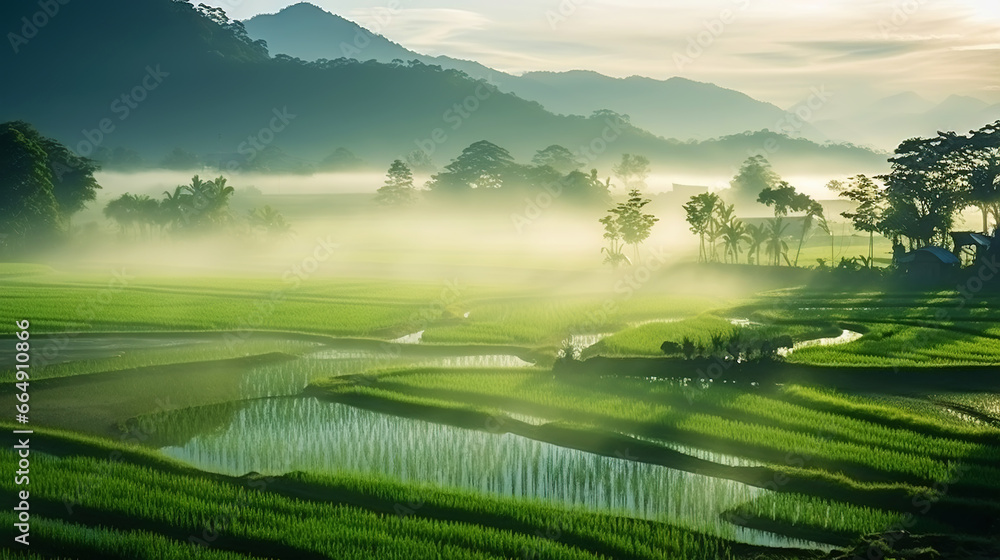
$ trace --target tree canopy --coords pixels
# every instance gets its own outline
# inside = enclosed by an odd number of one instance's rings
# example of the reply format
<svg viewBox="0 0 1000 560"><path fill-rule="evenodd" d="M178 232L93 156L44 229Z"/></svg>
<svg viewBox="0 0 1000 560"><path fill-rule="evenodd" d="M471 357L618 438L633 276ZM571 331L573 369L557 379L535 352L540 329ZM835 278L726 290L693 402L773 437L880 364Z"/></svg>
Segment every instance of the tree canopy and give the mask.
<svg viewBox="0 0 1000 560"><path fill-rule="evenodd" d="M51 192L57 202L57 211L62 218L67 219L84 208L87 203L96 199L96 191L101 188L92 174L100 168L94 160L78 156L58 141L43 136L31 125L22 121L12 121L0 125L0 130L17 130L25 138L44 152L46 166L50 169L49 179L51 186Z"/></svg>
<svg viewBox="0 0 1000 560"><path fill-rule="evenodd" d="M5 246L18 245L31 237L57 231L60 224L59 206L53 191L52 175L48 163L49 159L43 147L14 127L2 127L0 131L0 189L4 193L0 200L0 234L11 237L3 242Z"/></svg>
<svg viewBox="0 0 1000 560"><path fill-rule="evenodd" d="M760 155L755 155L744 161L739 171L730 182L731 191L730 196L736 204L751 202L757 199L760 193L766 189L778 187L781 182L780 176L772 169L771 165L765 157Z"/></svg>

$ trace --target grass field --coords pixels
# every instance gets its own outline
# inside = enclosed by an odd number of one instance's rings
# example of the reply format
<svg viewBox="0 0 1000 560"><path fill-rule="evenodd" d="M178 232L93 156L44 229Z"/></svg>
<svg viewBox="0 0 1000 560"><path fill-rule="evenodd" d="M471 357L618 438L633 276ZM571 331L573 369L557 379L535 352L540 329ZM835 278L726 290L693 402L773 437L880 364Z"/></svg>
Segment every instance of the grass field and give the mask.
<svg viewBox="0 0 1000 560"><path fill-rule="evenodd" d="M38 436L54 456L39 455L34 535L49 546L32 551L39 558L57 557L64 546L82 552L73 558L368 558L452 557L457 558L764 558L820 556L821 552L789 552L775 546L846 546L912 519L910 531L987 536L1000 516L1000 450L996 390L971 393L907 386L883 393L854 394L802 383L775 385L700 379L680 356L664 356L660 344L688 339L705 347L738 331L792 339L797 347L774 368L812 367L841 372L918 368L995 366L1000 360L1000 299L987 294L967 301L954 292L834 293L782 280L782 273L745 266L732 284L691 287L720 267L655 274L644 280L606 271L583 280L553 267L526 286L480 273L424 280L319 275L294 286L267 272L226 275L139 273L119 286L111 273L3 264L0 312L6 334L18 319L30 317L36 368L31 371L33 421L56 430ZM551 367L565 342L588 345L581 358L667 358L663 377L623 377L612 364L597 377ZM210 547L190 547L188 536L202 536L207 519L228 520ZM857 340L827 345L808 345L848 330L862 334ZM245 472L272 470L276 481L257 488ZM280 467L291 454L310 472L290 474ZM678 514L700 499L719 507ZM72 516L60 504L68 494L80 500ZM330 399L357 413L332 414ZM659 495L663 503L651 508L643 492ZM416 332L415 345L390 342ZM322 401L303 408L305 395ZM353 462L330 461L332 452Z"/></svg>

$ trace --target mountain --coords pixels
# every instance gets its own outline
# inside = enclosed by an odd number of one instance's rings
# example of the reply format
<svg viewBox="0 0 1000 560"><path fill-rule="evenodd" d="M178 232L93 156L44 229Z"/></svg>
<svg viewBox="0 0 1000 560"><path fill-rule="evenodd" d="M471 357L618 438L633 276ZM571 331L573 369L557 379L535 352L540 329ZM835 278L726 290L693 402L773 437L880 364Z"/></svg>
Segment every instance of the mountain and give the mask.
<svg viewBox="0 0 1000 560"><path fill-rule="evenodd" d="M341 16L333 14L307 2L301 2L289 6L274 14L260 14L242 22L250 36L266 41L270 51L274 54L283 54L309 61L324 59L349 58L361 61L374 60L388 64L394 60L410 61L417 60L428 65L437 65L443 68L460 70L477 79L488 79L501 73L476 62L443 56L428 56L410 50Z"/></svg>
<svg viewBox="0 0 1000 560"><path fill-rule="evenodd" d="M488 79L502 90L539 103L554 113L572 115L589 115L598 110L607 109L631 116L632 122L664 138L706 139L753 130L780 129L787 113L777 106L759 101L737 91L681 78L659 80L637 76L619 79L588 71L550 72L534 72L516 76L491 69L479 63L442 56L433 57L414 52L353 22L303 1L273 14L259 15L243 22L250 36L266 41L272 53L280 53L310 61L343 57L384 62L418 60L424 63L462 71L475 78ZM787 132L824 142L828 137L808 123Z"/></svg>
<svg viewBox="0 0 1000 560"><path fill-rule="evenodd" d="M177 147L235 170L261 160L315 164L344 148L382 170L394 159L422 147L440 167L469 145L484 138L506 148L520 161L529 161L536 150L559 143L586 156L588 167L599 167L606 173L623 152L647 155L659 169L689 170L733 168L745 159L749 150L773 150L769 157L780 172L854 173L884 167L884 155L853 147L829 147L767 133L744 135L705 144L664 139L637 127L613 121L612 115L559 116L535 103L495 89L460 72L418 63L386 64L348 60L306 63L285 57L271 57L263 45L249 36L241 23L230 21L223 13L172 0L104 0L98 3L69 3L15 53L10 50L0 53L0 73L18 86L4 89L0 103L0 121L23 119L87 157L100 148L127 147L150 161L159 161ZM11 0L0 5L0 17L12 22L37 8L31 0Z"/></svg>

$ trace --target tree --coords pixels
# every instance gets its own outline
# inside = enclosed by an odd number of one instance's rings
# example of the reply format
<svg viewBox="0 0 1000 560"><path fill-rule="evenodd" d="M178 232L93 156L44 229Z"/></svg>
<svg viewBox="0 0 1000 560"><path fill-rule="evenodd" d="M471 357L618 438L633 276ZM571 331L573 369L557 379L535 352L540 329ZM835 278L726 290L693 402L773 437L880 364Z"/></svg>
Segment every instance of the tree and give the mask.
<svg viewBox="0 0 1000 560"><path fill-rule="evenodd" d="M763 190L777 186L781 181L780 177L773 170L765 156L757 155L746 159L738 172L730 182L733 201L739 203L753 202Z"/></svg>
<svg viewBox="0 0 1000 560"><path fill-rule="evenodd" d="M93 156L96 163L103 169L111 169L121 171L134 171L144 167L144 162L142 156L134 150L122 146L118 146L112 149L102 146L96 149Z"/></svg>
<svg viewBox="0 0 1000 560"><path fill-rule="evenodd" d="M686 219L690 226L690 230L699 236L699 261L708 262L708 254L705 242L708 231L712 224L716 206L721 204L720 198L715 193L703 193L691 197L683 207L686 213Z"/></svg>
<svg viewBox="0 0 1000 560"><path fill-rule="evenodd" d="M129 230L134 228L136 236L144 235L149 237L151 230L151 226L157 224L159 220L158 216L159 206L158 202L146 195L133 195L129 193L125 193L107 204L103 211L104 215L117 223L122 234L127 234Z"/></svg>
<svg viewBox="0 0 1000 560"><path fill-rule="evenodd" d="M991 233L989 218L993 219L993 229L1000 227L1000 120L971 133L969 137L961 137L961 146L954 150L951 159L955 171L964 175L966 192L964 197L968 206L976 207L982 214L982 233Z"/></svg>
<svg viewBox="0 0 1000 560"><path fill-rule="evenodd" d="M268 235L277 236L285 235L291 232L291 227L280 213L269 205L260 208L256 208L248 212L249 225L253 228L262 231Z"/></svg>
<svg viewBox="0 0 1000 560"><path fill-rule="evenodd" d="M944 244L949 243L949 234L957 213L967 202L963 200L960 183L955 180L947 158L956 144L952 135L940 134L935 138L912 138L901 143L890 160L891 170L889 174L876 177L885 183L885 197L887 205L879 225L879 231L895 241L906 237L911 249L937 242Z"/></svg>
<svg viewBox="0 0 1000 560"><path fill-rule="evenodd" d="M855 229L869 233L868 263L872 263L874 256L874 235L882 221L885 208L885 198L881 188L871 179L862 174L851 178L846 185L839 182L831 182L829 186L840 195L858 204L854 211L842 212L841 215L851 221Z"/></svg>
<svg viewBox="0 0 1000 560"><path fill-rule="evenodd" d="M769 236L768 228L763 224L756 225L750 224L746 228L747 238L749 245L747 250L748 254L748 263L750 260L750 256L754 256L754 264L760 265L760 250L767 241Z"/></svg>
<svg viewBox="0 0 1000 560"><path fill-rule="evenodd" d="M427 153L420 149L416 149L407 154L406 159L407 164L413 172L422 173L433 173L437 171L437 169Z"/></svg>
<svg viewBox="0 0 1000 560"><path fill-rule="evenodd" d="M583 163L578 160L575 154L566 148L560 145L551 145L538 151L532 159L532 164L540 167L546 165L565 175L578 170L583 167Z"/></svg>
<svg viewBox="0 0 1000 560"><path fill-rule="evenodd" d="M808 200L808 204L805 209L805 213L801 230L800 237L795 258L792 266L798 266L798 261L804 241L812 226L814 220L818 219L822 229L826 229L826 222L822 205L818 202L805 195Z"/></svg>
<svg viewBox="0 0 1000 560"><path fill-rule="evenodd" d="M53 191L52 177L48 164L48 156L42 146L27 137L14 127L0 128L0 191L3 195L0 199L0 233L12 236L19 243L33 236L57 232L60 227L59 205Z"/></svg>
<svg viewBox="0 0 1000 560"><path fill-rule="evenodd" d="M650 171L650 161L644 156L628 154L623 154L619 163L612 167L612 173L622 182L623 186L631 190L638 190L646 188L645 182L649 175Z"/></svg>
<svg viewBox="0 0 1000 560"><path fill-rule="evenodd" d="M741 220L735 217L730 217L730 219L721 226L721 234L724 242L726 261L731 254L733 259L732 262L738 265L741 248L741 243L750 239L747 230L746 224Z"/></svg>
<svg viewBox="0 0 1000 560"><path fill-rule="evenodd" d="M24 121L13 121L0 125L0 129L7 130L13 129L18 131L27 139L43 150L50 173L51 191L56 200L58 212L62 218L68 220L71 216L84 208L87 203L96 199L96 191L101 188L93 175L99 168L94 160L78 156L56 140L42 136L34 127Z"/></svg>
<svg viewBox="0 0 1000 560"><path fill-rule="evenodd" d="M822 205L805 194L797 192L795 188L783 180L775 186L765 187L759 194L757 201L774 209L775 218L785 217L791 212L804 212L801 231L794 266L797 266L798 260L804 240L810 229L815 218L825 221Z"/></svg>
<svg viewBox="0 0 1000 560"><path fill-rule="evenodd" d="M415 199L415 190L411 169L402 161L398 159L393 161L388 170L384 186L378 189L376 196L376 202L381 205L388 206L401 206L411 204Z"/></svg>
<svg viewBox="0 0 1000 560"><path fill-rule="evenodd" d="M196 174L192 179L191 184L180 187L185 193L176 201L178 209L178 218L175 223L191 228L209 229L230 222L229 201L235 192L234 188L226 184L226 179L221 176L214 180L208 181L201 180Z"/></svg>
<svg viewBox="0 0 1000 560"><path fill-rule="evenodd" d="M775 217L785 217L791 212L803 211L808 209L812 199L806 195L797 192L795 188L785 181L779 181L778 185L766 187L759 193L757 200L760 203L773 209Z"/></svg>
<svg viewBox="0 0 1000 560"><path fill-rule="evenodd" d="M612 245L617 254L621 254L621 244L631 245L633 249L633 255L637 260L639 253L639 245L649 237L652 226L659 220L654 215L643 213L643 208L652 201L643 198L637 188L629 191L629 198L608 211L609 215L599 221L605 225L605 238L612 239L617 245Z"/></svg>
<svg viewBox="0 0 1000 560"><path fill-rule="evenodd" d="M604 226L605 232L602 237L608 242L608 246L601 248L601 252L605 254L604 263L616 268L624 264L632 264L623 251L623 242L621 229L613 209L609 214L598 221Z"/></svg>
<svg viewBox="0 0 1000 560"><path fill-rule="evenodd" d="M347 171L359 169L365 167L365 162L349 150L343 147L338 147L329 155L320 162L319 167L324 170L333 171Z"/></svg>
<svg viewBox="0 0 1000 560"><path fill-rule="evenodd" d="M790 265L787 255L788 250L788 246L784 239L786 235L785 232L789 224L783 222L783 217L776 217L767 222L767 232L766 251L772 264L780 267L782 259Z"/></svg>
<svg viewBox="0 0 1000 560"><path fill-rule="evenodd" d="M605 203L610 201L610 179L602 182L598 177L596 169L592 169L589 175L579 171L572 171L558 180L562 195L568 199L583 202L598 202Z"/></svg>
<svg viewBox="0 0 1000 560"><path fill-rule="evenodd" d="M474 189L494 189L502 187L516 166L512 157L508 151L490 142L483 140L469 146L445 168L444 172L432 176L428 186L432 191L446 193L467 192Z"/></svg>
<svg viewBox="0 0 1000 560"><path fill-rule="evenodd" d="M201 168L201 162L198 156L179 147L177 147L161 161L161 167L174 170L189 170Z"/></svg>

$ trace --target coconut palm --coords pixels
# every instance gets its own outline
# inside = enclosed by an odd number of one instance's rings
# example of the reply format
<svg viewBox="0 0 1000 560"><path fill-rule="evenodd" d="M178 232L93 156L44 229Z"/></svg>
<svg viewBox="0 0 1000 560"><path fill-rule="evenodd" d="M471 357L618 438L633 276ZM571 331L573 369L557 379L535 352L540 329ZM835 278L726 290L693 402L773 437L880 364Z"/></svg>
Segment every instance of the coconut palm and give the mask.
<svg viewBox="0 0 1000 560"><path fill-rule="evenodd" d="M758 265L761 263L760 258L760 250L768 240L769 232L764 224L757 225L749 224L746 227L746 232L749 245L748 250L748 263L753 256L753 262Z"/></svg>
<svg viewBox="0 0 1000 560"><path fill-rule="evenodd" d="M727 261L731 254L733 264L738 264L741 250L741 243L744 241L749 241L746 225L742 220L733 217L721 227L721 234L724 246L724 256Z"/></svg>
<svg viewBox="0 0 1000 560"><path fill-rule="evenodd" d="M699 261L705 263L708 259L708 253L705 242L708 231L711 227L717 205L721 204L721 199L715 193L703 193L691 197L688 203L683 206L686 213L686 219L690 226L690 230L699 236Z"/></svg>
<svg viewBox="0 0 1000 560"><path fill-rule="evenodd" d="M791 266L787 256L788 246L784 240L788 224L784 222L782 218L778 217L768 221L767 231L768 236L765 248L772 264L780 267L782 259Z"/></svg>
<svg viewBox="0 0 1000 560"><path fill-rule="evenodd" d="M280 236L291 233L291 227L280 213L269 205L265 205L263 208L259 208L249 211L249 222L252 227L262 230L269 235Z"/></svg>
<svg viewBox="0 0 1000 560"><path fill-rule="evenodd" d="M803 218L803 225L793 266L797 266L804 240L812 226L815 219L819 219L820 228L827 230L822 205L810 197L806 197L808 201L805 206L805 215Z"/></svg>
<svg viewBox="0 0 1000 560"><path fill-rule="evenodd" d="M717 249L716 244L723 234L723 227L733 219L735 211L734 204L727 205L720 201L715 207L715 211L712 220L709 237L711 244L713 260L717 260Z"/></svg>

